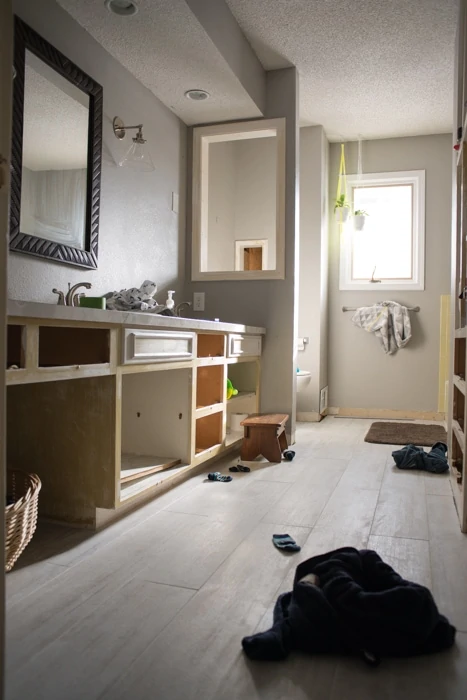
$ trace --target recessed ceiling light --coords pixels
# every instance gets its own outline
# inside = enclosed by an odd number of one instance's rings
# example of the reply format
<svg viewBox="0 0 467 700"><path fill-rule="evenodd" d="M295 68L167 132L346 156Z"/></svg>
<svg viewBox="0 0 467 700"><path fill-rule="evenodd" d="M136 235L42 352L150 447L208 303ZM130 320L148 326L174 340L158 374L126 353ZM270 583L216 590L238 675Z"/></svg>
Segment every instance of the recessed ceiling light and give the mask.
<svg viewBox="0 0 467 700"><path fill-rule="evenodd" d="M105 0L105 5L109 11L115 14L122 16L130 16L135 14L138 12L138 8L136 4L130 0Z"/></svg>
<svg viewBox="0 0 467 700"><path fill-rule="evenodd" d="M185 92L185 97L194 101L202 101L207 99L211 96L210 95L207 91L200 89L191 89Z"/></svg>

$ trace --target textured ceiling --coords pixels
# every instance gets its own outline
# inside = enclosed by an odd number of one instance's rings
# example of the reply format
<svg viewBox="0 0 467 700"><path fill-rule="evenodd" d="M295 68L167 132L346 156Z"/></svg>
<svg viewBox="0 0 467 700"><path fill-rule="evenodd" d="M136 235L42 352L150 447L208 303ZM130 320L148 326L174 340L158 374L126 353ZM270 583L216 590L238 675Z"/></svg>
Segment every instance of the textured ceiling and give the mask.
<svg viewBox="0 0 467 700"><path fill-rule="evenodd" d="M191 11L183 0L136 0L140 11L132 17L122 17L111 13L104 7L104 0L57 0L59 4L95 38L99 43L187 124L199 123L260 116L259 110L233 74ZM192 88L201 88L211 93L211 99L204 102L193 102L184 97L185 91Z"/></svg>
<svg viewBox="0 0 467 700"><path fill-rule="evenodd" d="M229 6L265 68L269 70L296 65L300 76L300 112L302 124L323 124L330 139L377 138L448 132L452 127L452 97L455 31L458 0L226 0Z"/></svg>
<svg viewBox="0 0 467 700"><path fill-rule="evenodd" d="M33 56L34 69L27 58L25 70L24 125L23 142L23 165L32 170L59 170L85 168L87 164L88 108L80 103L83 93L69 83L66 87L68 93L76 91L79 101L62 90L59 85L64 79L54 72L57 84L52 83L43 73L41 67L48 76L52 70Z"/></svg>

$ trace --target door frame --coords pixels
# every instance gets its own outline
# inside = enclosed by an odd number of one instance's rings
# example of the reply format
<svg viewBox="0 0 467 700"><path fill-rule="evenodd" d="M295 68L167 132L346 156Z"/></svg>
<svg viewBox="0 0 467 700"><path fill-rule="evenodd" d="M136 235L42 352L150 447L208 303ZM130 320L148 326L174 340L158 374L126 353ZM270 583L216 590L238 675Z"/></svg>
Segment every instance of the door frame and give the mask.
<svg viewBox="0 0 467 700"><path fill-rule="evenodd" d="M269 268L264 268L264 263L268 261L268 239L253 239L249 240L235 240L235 271L244 271L244 248L262 248L263 271L264 270Z"/></svg>

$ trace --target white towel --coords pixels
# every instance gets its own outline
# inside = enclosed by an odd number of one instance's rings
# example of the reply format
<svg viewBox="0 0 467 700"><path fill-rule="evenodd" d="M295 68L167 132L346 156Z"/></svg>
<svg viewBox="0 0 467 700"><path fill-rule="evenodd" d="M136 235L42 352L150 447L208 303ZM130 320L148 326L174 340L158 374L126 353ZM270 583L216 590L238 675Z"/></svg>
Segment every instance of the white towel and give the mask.
<svg viewBox="0 0 467 700"><path fill-rule="evenodd" d="M396 302L390 301L383 301L371 306L358 308L352 319L354 325L376 335L381 341L385 353L390 354L396 353L397 349L405 347L411 338L411 328L409 312L407 307L403 306Z"/></svg>

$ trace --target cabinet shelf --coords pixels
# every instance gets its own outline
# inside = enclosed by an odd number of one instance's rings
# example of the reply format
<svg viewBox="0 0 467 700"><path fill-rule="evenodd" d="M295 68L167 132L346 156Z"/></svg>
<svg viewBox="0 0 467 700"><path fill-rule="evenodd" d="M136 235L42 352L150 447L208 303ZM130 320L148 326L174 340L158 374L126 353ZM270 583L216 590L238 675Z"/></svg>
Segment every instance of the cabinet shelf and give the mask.
<svg viewBox="0 0 467 700"><path fill-rule="evenodd" d="M195 413L195 418L197 419L205 417L218 412L222 412L224 407L223 403L218 403L206 406L197 407Z"/></svg>
<svg viewBox="0 0 467 700"><path fill-rule="evenodd" d="M226 433L225 444L228 447L243 439L243 431L230 431Z"/></svg>
<svg viewBox="0 0 467 700"><path fill-rule="evenodd" d="M122 454L121 459L121 476L120 480L122 484L139 479L145 476L172 468L180 464L181 460L177 458L171 459L167 457L149 456L143 456L126 454Z"/></svg>
<svg viewBox="0 0 467 700"><path fill-rule="evenodd" d="M455 329L454 334L455 338L467 338L467 327L463 327Z"/></svg>
<svg viewBox="0 0 467 700"><path fill-rule="evenodd" d="M147 490L161 485L172 480L180 474L191 468L185 463L181 463L176 466L159 472L148 474L138 479L132 480L121 484L120 491L120 502L122 503L130 499L144 494Z"/></svg>

